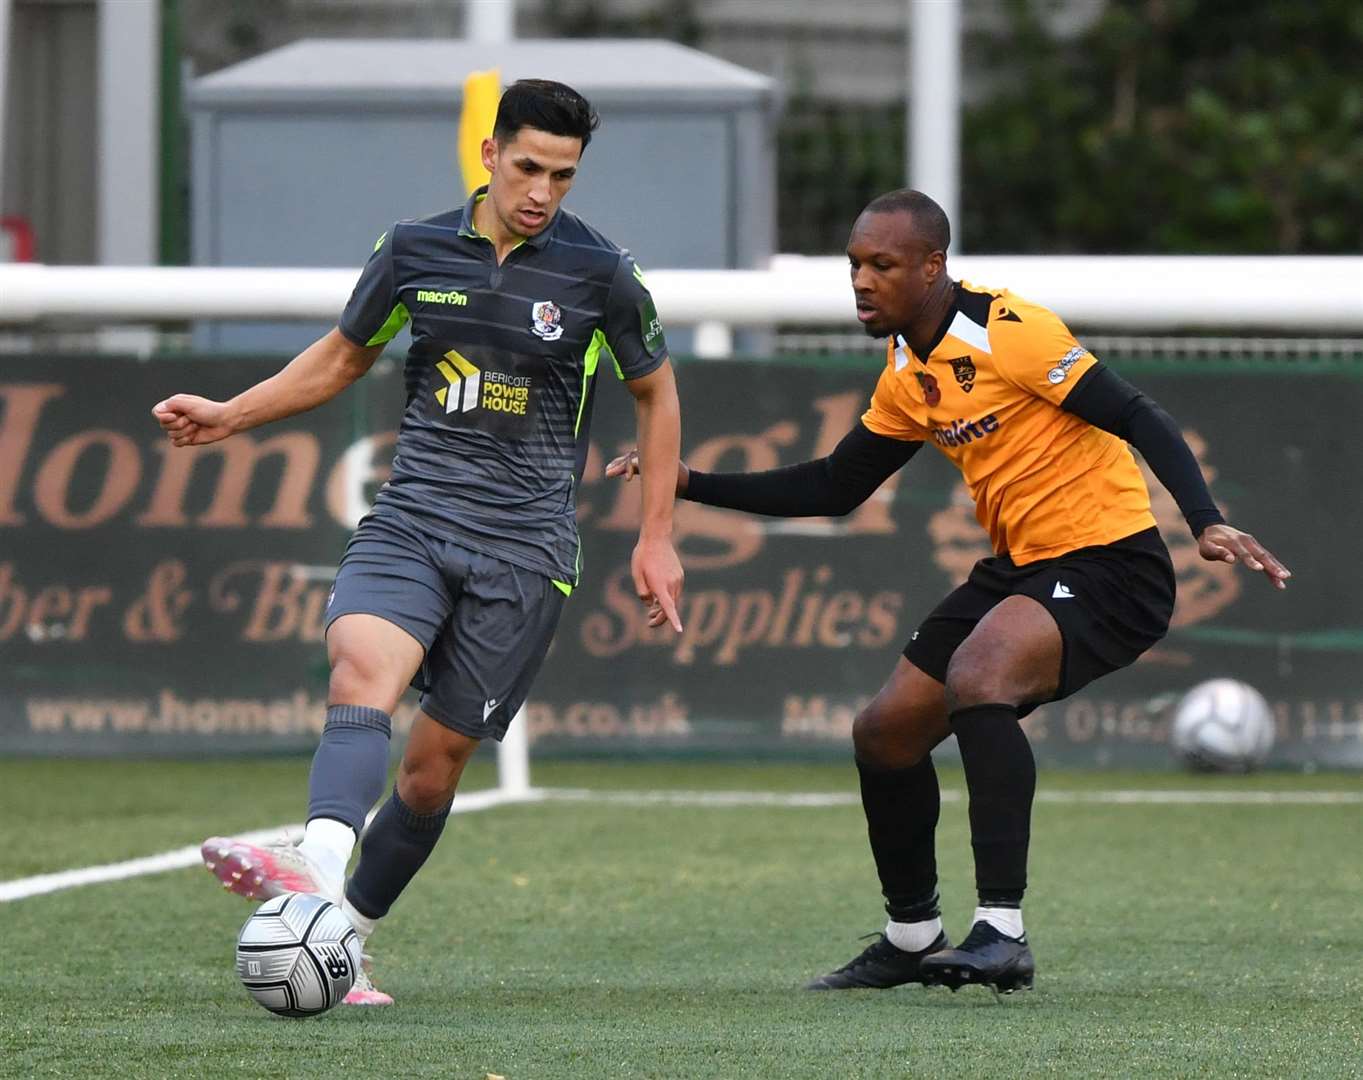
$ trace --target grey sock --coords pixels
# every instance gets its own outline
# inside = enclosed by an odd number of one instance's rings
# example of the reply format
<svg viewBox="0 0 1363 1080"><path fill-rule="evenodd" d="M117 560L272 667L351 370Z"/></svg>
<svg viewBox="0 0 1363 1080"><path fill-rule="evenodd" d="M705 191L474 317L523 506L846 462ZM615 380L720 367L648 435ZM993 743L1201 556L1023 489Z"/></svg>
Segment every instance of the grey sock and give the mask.
<svg viewBox="0 0 1363 1080"><path fill-rule="evenodd" d="M391 720L388 714L376 708L352 705L333 705L328 708L322 738L313 760L310 774L308 820L323 817L341 821L360 833L369 810L382 794L386 781Z"/></svg>
<svg viewBox="0 0 1363 1080"><path fill-rule="evenodd" d="M395 790L376 815L363 836L360 860L347 886L346 899L360 912L370 918L383 918L431 853L442 832L450 810L450 804L430 814L419 814L403 802Z"/></svg>

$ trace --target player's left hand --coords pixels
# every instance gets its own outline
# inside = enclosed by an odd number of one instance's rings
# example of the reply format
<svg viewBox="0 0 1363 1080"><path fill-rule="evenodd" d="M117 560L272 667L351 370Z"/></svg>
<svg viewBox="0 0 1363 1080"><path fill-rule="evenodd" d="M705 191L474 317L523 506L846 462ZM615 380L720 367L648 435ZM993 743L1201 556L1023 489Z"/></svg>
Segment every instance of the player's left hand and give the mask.
<svg viewBox="0 0 1363 1080"><path fill-rule="evenodd" d="M666 540L649 540L641 537L634 550L631 560L631 571L637 595L649 609L648 626L653 628L668 621L676 632L682 632L682 625L678 612L684 574L678 557L671 543Z"/></svg>
<svg viewBox="0 0 1363 1080"><path fill-rule="evenodd" d="M1287 579L1292 576L1289 570L1251 535L1224 524L1213 524L1204 529L1198 538L1199 553L1206 560L1232 563L1241 562L1250 570L1263 573L1277 589L1285 589Z"/></svg>

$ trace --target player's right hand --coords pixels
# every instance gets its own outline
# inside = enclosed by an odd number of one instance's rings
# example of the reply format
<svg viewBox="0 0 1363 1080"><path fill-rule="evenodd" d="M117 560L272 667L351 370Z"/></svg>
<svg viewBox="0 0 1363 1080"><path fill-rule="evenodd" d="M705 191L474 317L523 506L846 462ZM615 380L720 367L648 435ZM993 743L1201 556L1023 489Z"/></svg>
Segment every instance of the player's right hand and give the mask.
<svg viewBox="0 0 1363 1080"><path fill-rule="evenodd" d="M639 450L633 447L626 454L616 457L606 466L605 473L606 477L622 477L627 482L640 472ZM689 470L684 462L679 461L676 488L676 495L680 497L686 493L689 478Z"/></svg>
<svg viewBox="0 0 1363 1080"><path fill-rule="evenodd" d="M151 411L175 446L202 445L218 441L231 435L235 429L229 424L227 404L192 395L178 394L159 402Z"/></svg>

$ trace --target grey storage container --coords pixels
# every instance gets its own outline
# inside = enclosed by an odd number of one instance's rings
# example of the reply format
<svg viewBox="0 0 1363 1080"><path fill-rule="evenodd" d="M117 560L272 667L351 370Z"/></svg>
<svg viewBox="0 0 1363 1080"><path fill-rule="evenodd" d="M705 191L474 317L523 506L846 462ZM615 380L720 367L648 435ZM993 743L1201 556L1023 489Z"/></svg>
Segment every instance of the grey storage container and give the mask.
<svg viewBox="0 0 1363 1080"><path fill-rule="evenodd" d="M572 85L591 100L603 118L565 204L635 254L644 268L744 268L765 265L775 237L774 85L770 79L675 43L649 40L523 40L499 44L391 39L363 41L306 40L195 80L188 95L193 135L193 261L196 265L360 267L378 235L399 218L424 216L461 204L466 196L456 151L463 82L471 72L498 67L503 85L524 77L552 78ZM201 326L195 343L204 349L295 352L325 325L216 323ZM673 350L685 351L689 334L673 332Z"/></svg>

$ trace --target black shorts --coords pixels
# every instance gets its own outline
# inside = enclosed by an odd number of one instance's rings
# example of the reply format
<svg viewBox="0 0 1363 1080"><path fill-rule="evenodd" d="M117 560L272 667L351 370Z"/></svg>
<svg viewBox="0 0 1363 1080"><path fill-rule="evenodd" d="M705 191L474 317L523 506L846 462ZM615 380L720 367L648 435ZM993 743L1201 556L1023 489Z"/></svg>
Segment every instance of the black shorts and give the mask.
<svg viewBox="0 0 1363 1080"><path fill-rule="evenodd" d="M933 678L945 683L948 664L956 649L994 606L1011 595L1026 595L1042 603L1055 619L1064 642L1059 688L1050 700L1064 699L1099 677L1129 665L1166 634L1174 608L1175 577L1170 557L1157 529L1152 528L1109 544L1076 549L1063 555L1018 566L1006 555L980 559L966 582L947 596L916 630L902 652L906 659Z"/></svg>
<svg viewBox="0 0 1363 1080"><path fill-rule="evenodd" d="M364 517L350 541L337 573L326 614L327 626L344 614L374 614L404 629L425 648L425 659L411 684L421 692L420 708L443 725L469 737L501 739L526 697L551 643L567 595L550 578L422 531L403 514L384 509Z"/></svg>

